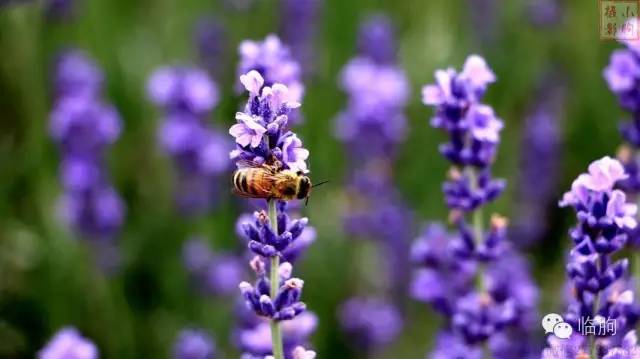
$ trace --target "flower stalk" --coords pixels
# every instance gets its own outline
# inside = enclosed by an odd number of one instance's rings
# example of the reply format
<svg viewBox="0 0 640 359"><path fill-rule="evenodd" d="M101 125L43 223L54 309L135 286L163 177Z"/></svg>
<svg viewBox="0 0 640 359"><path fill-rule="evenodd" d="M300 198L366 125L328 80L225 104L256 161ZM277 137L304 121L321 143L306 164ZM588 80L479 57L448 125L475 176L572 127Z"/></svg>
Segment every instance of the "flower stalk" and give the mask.
<svg viewBox="0 0 640 359"><path fill-rule="evenodd" d="M272 341L273 353L274 359L284 359L283 350L282 335L280 325L278 321L272 318L270 321L270 325ZM272 298L276 298L279 288L278 284L279 284L278 270L280 266L279 256L273 256L270 260L270 294ZM273 198L268 201L268 214L271 227L274 233L278 233L276 201Z"/></svg>
<svg viewBox="0 0 640 359"><path fill-rule="evenodd" d="M270 192L267 199L264 195L255 195L259 199L265 199L266 209L254 212L253 216L244 216L240 219L238 229L241 235L247 242L248 249L256 255L249 263L257 278L254 284L241 282L239 287L248 309L258 323L252 327L259 328L261 320L271 335L271 343L259 349L249 343L240 343L245 354L276 359L289 358L299 345L298 341L307 335L302 335L296 338L291 335L283 335L284 329L298 326L293 321L307 309L301 298L304 281L292 276L293 268L292 263L313 240L313 230L307 227L308 218L293 219L288 212L288 202L279 197L276 192ZM282 83L267 85L264 77L257 71L253 70L239 77L240 81L250 95L243 112L236 113L237 123L230 128L229 133L235 138L236 148L229 154L239 168L250 167L252 171L262 171L263 165L272 166L278 164L278 170L286 170L304 174L309 173L306 162L310 152L303 147L301 139L289 128L289 113L301 105L293 99L298 97ZM255 179L244 178L242 182L245 189L255 185ZM307 314L306 318L313 318L313 314Z"/></svg>
<svg viewBox="0 0 640 359"><path fill-rule="evenodd" d="M492 178L491 171L499 143L503 122L495 114L491 107L481 102L488 85L497 79L482 57L474 55L468 57L461 73L451 68L435 71L436 82L425 86L422 92L424 104L435 108L435 115L431 120L431 126L445 131L449 140L440 145L440 153L453 165L443 186L446 203L450 210L450 221L457 231L449 234L441 225L431 224L414 244L411 255L413 262L421 266L415 275L411 290L413 297L429 303L447 319L448 326L438 335L432 357L524 357L532 348L523 338L528 338L534 329L528 317L536 309L537 291L528 272L526 261L511 246L506 236L507 219L492 214L489 228L485 226L484 206L498 198L505 188L505 181ZM495 341L504 340L504 345L494 346Z"/></svg>

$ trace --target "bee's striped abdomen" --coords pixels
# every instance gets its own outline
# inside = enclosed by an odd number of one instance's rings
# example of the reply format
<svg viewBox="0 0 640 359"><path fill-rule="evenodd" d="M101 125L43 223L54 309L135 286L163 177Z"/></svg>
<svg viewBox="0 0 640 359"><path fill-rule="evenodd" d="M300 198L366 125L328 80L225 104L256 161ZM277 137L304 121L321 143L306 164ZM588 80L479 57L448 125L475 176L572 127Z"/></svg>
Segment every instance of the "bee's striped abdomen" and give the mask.
<svg viewBox="0 0 640 359"><path fill-rule="evenodd" d="M236 192L243 196L255 198L268 198L272 196L271 191L272 186L271 179L267 175L268 173L261 168L241 168L234 173L233 180L233 185Z"/></svg>

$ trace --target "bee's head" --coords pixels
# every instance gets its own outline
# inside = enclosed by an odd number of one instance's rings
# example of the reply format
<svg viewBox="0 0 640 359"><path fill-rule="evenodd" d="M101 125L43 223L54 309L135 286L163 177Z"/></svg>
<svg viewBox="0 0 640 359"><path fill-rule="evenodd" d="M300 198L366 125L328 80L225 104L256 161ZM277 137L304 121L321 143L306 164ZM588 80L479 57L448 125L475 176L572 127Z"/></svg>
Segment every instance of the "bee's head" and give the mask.
<svg viewBox="0 0 640 359"><path fill-rule="evenodd" d="M302 172L298 172L299 178L297 196L298 199L303 199L308 197L310 193L312 186L311 181L309 177L303 175Z"/></svg>

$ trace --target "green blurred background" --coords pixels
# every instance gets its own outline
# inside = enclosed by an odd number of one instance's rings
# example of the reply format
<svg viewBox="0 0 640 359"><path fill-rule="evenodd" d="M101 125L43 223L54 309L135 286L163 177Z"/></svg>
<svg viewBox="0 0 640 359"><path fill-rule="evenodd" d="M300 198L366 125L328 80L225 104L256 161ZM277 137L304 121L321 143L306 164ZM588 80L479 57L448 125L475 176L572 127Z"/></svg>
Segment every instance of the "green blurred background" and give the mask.
<svg viewBox="0 0 640 359"><path fill-rule="evenodd" d="M181 245L190 235L203 234L215 249L238 250L239 243L234 234L234 224L241 207L226 198L214 212L195 218L184 218L176 212L172 195L172 165L155 143L159 114L146 98L145 83L152 70L160 65L198 63L192 29L202 16L216 16L227 28L228 56L216 80L223 98L209 120L224 129L230 125L240 100L233 90L238 43L244 39L260 39L278 29L279 3L274 0L255 0L247 11L212 0L79 0L75 18L65 21L47 21L40 2L28 2L0 8L0 358L31 357L59 327L72 324L97 343L104 358L167 358L177 331L191 324L211 330L226 357L238 357L228 339L233 322L232 300L202 297L193 291L181 262ZM358 25L371 11L389 14L398 29L399 60L411 83L412 99L407 109L410 129L395 170L396 181L416 219L415 235L423 221L447 218L440 188L448 165L436 152L442 136L427 124L432 111L420 104L420 86L432 81L434 69L450 66L460 67L468 53L482 53L499 78L490 88L486 100L507 123L494 173L509 180L508 192L490 209L511 216L518 176L521 124L533 103L540 77L552 66L567 87L561 123L564 141L560 192L592 160L614 152L621 141L615 128L623 115L600 74L616 44L599 40L597 1L561 1L563 20L555 26L533 27L525 0L495 1L495 8L480 12L466 1L325 0L318 24L316 71L309 79L302 109L307 120L298 130L310 151L313 176L331 181L304 211L318 231L318 238L295 272L306 281L304 300L320 317L320 326L311 340L321 358L363 357L339 331L335 312L338 305L352 293L363 256L375 255L373 250L362 251L342 233L340 213L346 199L343 192L345 166L343 148L332 136L334 116L345 106L346 98L336 85L340 68L354 55ZM56 53L64 47L79 47L95 58L106 74L105 97L120 110L125 132L108 154L112 181L128 206L126 220L119 242L124 258L121 272L107 278L94 264L89 250L58 222L54 208L59 192L57 151L47 133L50 98L50 65ZM569 211L556 212L552 234L528 252L543 292L540 311L560 310L564 248L570 243L565 233L572 220ZM439 320L426 306L407 299L407 325L401 337L376 357L417 358L426 354ZM473 16L495 21L493 29L477 28L482 21L472 21ZM481 31L490 30L490 37L478 36Z"/></svg>

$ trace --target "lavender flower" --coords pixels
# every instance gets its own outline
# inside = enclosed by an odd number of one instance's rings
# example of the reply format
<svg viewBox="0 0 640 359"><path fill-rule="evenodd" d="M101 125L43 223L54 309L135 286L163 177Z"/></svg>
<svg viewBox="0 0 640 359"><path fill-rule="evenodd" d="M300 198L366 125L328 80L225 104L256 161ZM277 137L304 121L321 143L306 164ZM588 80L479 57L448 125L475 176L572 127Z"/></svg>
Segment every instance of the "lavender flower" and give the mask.
<svg viewBox="0 0 640 359"><path fill-rule="evenodd" d="M637 41L630 41L620 40L628 48L616 50L612 53L609 65L603 70L603 75L611 90L617 97L620 106L632 114L632 120L620 124L620 132L627 144L623 146L619 152L619 160L622 161L629 178L619 183L619 187L630 195L636 195L640 190L640 155L638 154L640 146L640 116L638 115L640 107L640 48ZM637 26L637 19L632 19L630 25Z"/></svg>
<svg viewBox="0 0 640 359"><path fill-rule="evenodd" d="M308 226L308 219L305 217L298 219L292 219L286 212L287 206L285 202L280 202L277 207L278 215L278 233L277 235L271 230L268 219L264 211L254 212L252 216L244 216L238 221L240 238L245 240L249 249L256 254L267 257L271 256L274 250L279 251L279 255L286 261L293 263L315 239L316 233L314 228Z"/></svg>
<svg viewBox="0 0 640 359"><path fill-rule="evenodd" d="M224 158L229 146L227 142L218 131L208 126L204 120L218 102L218 91L205 72L197 69L178 67L174 68L164 67L155 71L149 79L148 90L150 99L165 112L164 122L159 131L159 141L163 148L173 159L179 173L178 184L178 202L182 210L188 213L201 211L210 207L216 194L215 182L217 177L227 170L228 164Z"/></svg>
<svg viewBox="0 0 640 359"><path fill-rule="evenodd" d="M196 45L199 59L205 69L211 74L220 76L226 64L227 56L228 41L225 28L220 20L214 17L207 17L199 20L196 25L194 31L194 42Z"/></svg>
<svg viewBox="0 0 640 359"><path fill-rule="evenodd" d="M473 31L475 41L479 44L490 44L495 42L497 37L501 15L503 8L498 0L467 0L468 8L467 12L470 16L470 21Z"/></svg>
<svg viewBox="0 0 640 359"><path fill-rule="evenodd" d="M270 278L267 278L266 267L265 263L257 255L251 262L252 268L258 277L257 281L254 286L246 282L240 283L240 289L248 306L252 309L260 316L271 318L278 321L292 319L306 309L306 305L300 301L304 281L298 278L291 278L292 265L287 262L282 263L279 268L278 273L279 280L277 285L278 289L277 294L273 300L270 296Z"/></svg>
<svg viewBox="0 0 640 359"><path fill-rule="evenodd" d="M354 338L358 346L367 350L390 343L395 339L402 329L403 323L401 316L397 309L394 305L379 298L354 297L343 303L340 312L340 321L342 328Z"/></svg>
<svg viewBox="0 0 640 359"><path fill-rule="evenodd" d="M495 76L481 57L473 55L466 60L462 73L451 69L435 71L436 83L423 87L423 103L435 107L435 117L430 121L433 127L444 130L448 136L448 142L440 146L440 151L454 166L449 172L449 179L442 188L450 211L450 219L457 231L449 234L441 225L432 224L414 244L411 257L414 263L422 266L415 275L410 291L416 299L428 302L446 318L447 328L438 338L433 358L460 357L467 352L470 357L481 357L484 342L495 357L533 357L534 348L528 339L537 324L534 316L537 299L537 290L529 274L526 263L507 241L507 219L497 215L492 215L489 230L484 229L482 207L499 196L505 186L504 181L492 179L490 170L500 141L499 135L503 124L490 107L480 103L489 83L495 82ZM469 216L473 224L467 223ZM515 342L508 338L518 338Z"/></svg>
<svg viewBox="0 0 640 359"><path fill-rule="evenodd" d="M546 28L557 25L562 21L563 15L563 10L562 2L557 0L535 0L528 3L526 9L530 21L535 27Z"/></svg>
<svg viewBox="0 0 640 359"><path fill-rule="evenodd" d="M252 71L241 76L240 80L250 94L250 98L243 112L239 112L235 115L238 123L232 126L229 132L235 138L236 149L230 153L232 160L254 162L258 164L277 160L290 170L307 172L306 160L308 156L308 151L304 150L301 143L295 134L288 130L288 115L292 109L297 109L300 105L295 99L295 95L285 85L277 83L272 86L265 85L263 77L256 71Z"/></svg>
<svg viewBox="0 0 640 359"><path fill-rule="evenodd" d="M522 130L521 151L519 167L520 171L517 193L517 216L510 232L513 239L521 246L529 246L543 239L550 229L548 217L550 206L555 205L561 162L561 152L560 113L563 103L564 87L556 83L542 85L541 94L530 114L526 119Z"/></svg>
<svg viewBox="0 0 640 359"><path fill-rule="evenodd" d="M200 239L191 239L183 245L183 262L192 280L199 290L206 294L217 295L227 295L233 293L237 290L237 284L243 276L244 272L240 258L227 253L213 253L204 240Z"/></svg>
<svg viewBox="0 0 640 359"><path fill-rule="evenodd" d="M276 359L283 359L286 355L283 345L280 322L293 319L299 315L306 309L306 305L300 301L303 283L301 279L291 277L292 266L289 262L279 263L289 253L294 257L299 256L300 249L309 243L309 238L300 246L293 245L303 234L308 222L307 218L293 219L286 213L287 203L274 200L267 200L268 212L260 211L254 215L254 223L246 222L239 225L248 241L248 248L257 255L251 262L251 266L258 279L253 286L245 281L240 284L240 289L247 305L256 315L269 318L272 344L271 352ZM236 149L230 152L231 159L235 161L237 166L245 166L247 162L274 165L301 173L308 173L306 161L310 153L303 148L302 141L289 128L289 112L301 106L287 86L280 83L266 84L262 75L256 69L240 76L240 81L249 93L250 97L243 111L236 114L237 123L230 128L229 133L235 138ZM265 53L254 59L260 62L269 59L270 53ZM265 49L271 51L268 47L278 43L264 43ZM269 258L268 275L267 265L262 258ZM250 47L257 44L245 43L244 47Z"/></svg>
<svg viewBox="0 0 640 359"><path fill-rule="evenodd" d="M62 154L60 176L65 191L60 200L60 209L62 217L80 236L97 241L108 241L116 235L122 224L125 206L109 182L105 162L105 154L107 147L115 142L121 131L121 122L117 111L112 107L103 103L99 98L102 82L102 75L95 64L82 53L78 51L72 51L62 55L57 62L55 80L55 100L50 117L50 135L58 145Z"/></svg>
<svg viewBox="0 0 640 359"><path fill-rule="evenodd" d="M634 303L632 291L628 289L624 279L627 275L628 259L613 260L613 254L621 250L628 238L628 230L637 227L636 218L637 206L626 202L626 195L615 187L618 181L628 178L620 161L605 157L592 163L585 174L581 174L573 183L570 191L565 193L560 203L561 207L573 207L577 213L578 224L569 232L574 243L567 269L567 273L573 285L574 297L570 303L567 312L563 318L574 327L576 333L580 321L587 319L597 321L613 317L617 324L618 332L626 333L634 329L638 319L639 307ZM593 355L597 354L614 356L618 349L613 349L621 339L612 336L608 333L600 333L590 339L589 349Z"/></svg>
<svg viewBox="0 0 640 359"><path fill-rule="evenodd" d="M234 341L237 347L247 356L263 358L266 355L270 354L272 349L272 340L268 321L263 318L257 316L243 307L239 314L243 319L239 328L236 329L234 336ZM317 327L318 319L314 313L307 311L288 321L282 322L282 329L284 353L286 358L294 357L293 353L295 349L300 346L308 346L308 339Z"/></svg>
<svg viewBox="0 0 640 359"><path fill-rule="evenodd" d="M173 351L173 359L214 359L216 356L216 347L212 338L205 331L197 329L184 329L179 334L174 344Z"/></svg>
<svg viewBox="0 0 640 359"><path fill-rule="evenodd" d="M320 9L322 2L319 0L280 0L280 28L279 32L284 42L290 47L292 55L302 67L304 73L307 74L312 70L315 55L314 48L314 42L317 30L317 22Z"/></svg>
<svg viewBox="0 0 640 359"><path fill-rule="evenodd" d="M239 47L240 60L237 71L238 76L241 80L238 85L238 89L242 88L241 83L251 93L246 83L242 82L242 76L248 74L252 71L256 71L262 78L260 86L264 85L269 88L272 88L274 92L278 91L273 85L278 84L287 89L286 99L292 103L297 103L302 101L304 94L304 86L301 79L302 75L300 65L292 56L289 48L281 42L277 36L271 34L266 37L264 41L260 42L248 40L243 41ZM292 123L298 122L301 116L297 109L288 113L288 120Z"/></svg>
<svg viewBox="0 0 640 359"><path fill-rule="evenodd" d="M482 348L474 346L468 345L457 336L447 331L443 331L437 335L436 340L435 348L429 357L432 359L446 359L457 358L479 359L483 358Z"/></svg>
<svg viewBox="0 0 640 359"><path fill-rule="evenodd" d="M340 86L348 95L347 108L336 117L335 136L345 144L350 165L349 181L347 188L349 203L343 219L345 231L352 237L372 240L382 253L389 254L380 258L387 270L380 271L387 277L376 274L373 280L381 293L358 294L344 303L338 315L343 329L360 349L366 351L392 342L401 331L403 324L400 311L394 302L381 299L405 291L408 268L406 260L411 219L410 213L393 183L392 170L396 153L406 134L406 119L403 113L409 94L409 85L405 73L396 63L396 47L392 24L386 16L377 15L369 18L361 25L358 38L358 54L346 64L341 73Z"/></svg>
<svg viewBox="0 0 640 359"><path fill-rule="evenodd" d="M68 20L74 17L78 5L76 0L46 0L44 3L45 13L48 19L57 21L62 20Z"/></svg>
<svg viewBox="0 0 640 359"><path fill-rule="evenodd" d="M37 359L97 359L99 356L97 347L89 340L81 336L81 334L74 328L70 327L66 327L58 331L53 338L49 341L45 347L38 352Z"/></svg>
<svg viewBox="0 0 640 359"><path fill-rule="evenodd" d="M447 198L447 203L451 208L469 212L497 198L505 186L504 181L491 179L490 166L494 159L498 136L502 126L502 121L494 115L493 110L479 103L488 85L495 81L495 76L481 57L473 55L467 58L462 73L457 73L454 69L438 70L435 75L437 83L425 86L422 92L423 104L436 107L436 114L431 121L432 126L446 131L449 136L449 142L440 146L440 153L456 166L473 166L478 168L477 179L471 177L470 172L462 173L456 170L450 171L450 180L444 184L443 188Z"/></svg>

